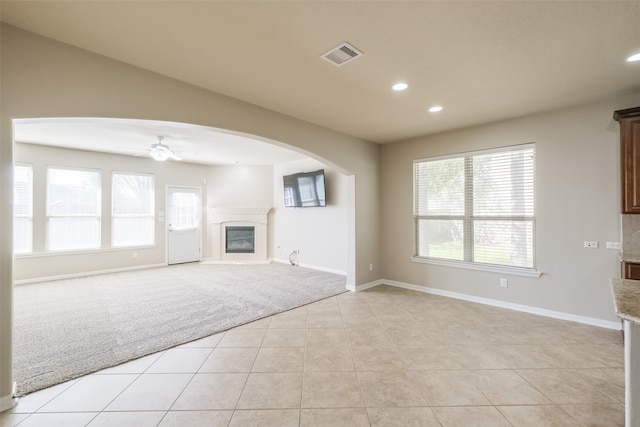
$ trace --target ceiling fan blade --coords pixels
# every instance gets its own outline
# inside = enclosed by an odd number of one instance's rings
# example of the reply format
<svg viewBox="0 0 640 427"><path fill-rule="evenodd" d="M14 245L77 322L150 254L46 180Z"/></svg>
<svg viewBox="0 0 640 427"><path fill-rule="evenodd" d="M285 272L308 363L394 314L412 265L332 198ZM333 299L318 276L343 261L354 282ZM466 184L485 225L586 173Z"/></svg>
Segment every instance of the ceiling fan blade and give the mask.
<svg viewBox="0 0 640 427"><path fill-rule="evenodd" d="M150 148L131 147L121 146L119 148L135 150L141 151L145 151L145 153L133 154L134 157L145 156L149 156L157 160L156 157L163 158L159 161L165 160L168 158L177 161L183 160L181 157L169 148L169 146L162 143L163 137L158 137L158 143L151 144Z"/></svg>
<svg viewBox="0 0 640 427"><path fill-rule="evenodd" d="M168 151L168 156L173 160L179 161L183 159L172 151Z"/></svg>

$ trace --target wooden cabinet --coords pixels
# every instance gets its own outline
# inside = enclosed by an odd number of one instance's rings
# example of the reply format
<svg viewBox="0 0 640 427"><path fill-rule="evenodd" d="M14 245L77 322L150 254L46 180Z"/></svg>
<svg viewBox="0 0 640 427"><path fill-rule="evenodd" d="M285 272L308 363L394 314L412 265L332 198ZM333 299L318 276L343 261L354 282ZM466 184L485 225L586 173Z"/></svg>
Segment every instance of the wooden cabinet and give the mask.
<svg viewBox="0 0 640 427"><path fill-rule="evenodd" d="M636 263L633 263L623 262L623 276L625 279L640 280L640 264Z"/></svg>
<svg viewBox="0 0 640 427"><path fill-rule="evenodd" d="M620 110L614 112L614 119L620 123L621 148L622 197L622 214L640 214L640 107L630 109Z"/></svg>

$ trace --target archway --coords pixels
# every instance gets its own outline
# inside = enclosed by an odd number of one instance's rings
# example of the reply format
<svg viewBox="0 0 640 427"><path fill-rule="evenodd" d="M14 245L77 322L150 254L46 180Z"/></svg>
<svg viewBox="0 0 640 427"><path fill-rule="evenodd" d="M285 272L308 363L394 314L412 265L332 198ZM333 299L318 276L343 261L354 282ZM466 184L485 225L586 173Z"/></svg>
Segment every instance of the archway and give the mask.
<svg viewBox="0 0 640 427"><path fill-rule="evenodd" d="M91 151L88 145L76 147L56 143L57 139L71 145L75 140L90 139L96 134L110 134L106 130L112 125L126 129L132 121L122 120L115 121L94 119L71 119L67 118L57 121L53 119L42 120L44 129L37 129L38 120L31 119L26 121L17 120L14 124L15 133L14 160L23 164L31 162L35 175L39 176L35 198L44 199L45 190L42 184L49 165L60 165L75 168L92 168L103 172L118 169L128 170L139 166L145 168L134 172L156 172L158 177L166 174L166 168L172 163L159 163L146 157L118 154L119 145L105 148L104 140L97 146L103 151ZM95 264L97 258L104 260L112 255L134 250L136 254L140 254L138 260L144 257L144 248L117 248L106 245L84 254L73 254L69 251L55 254L42 252L46 239L40 236L34 251L26 256L17 256L15 270L17 281L42 280L42 277L20 278L23 271L33 271L33 265L45 270L55 264L54 273L39 273L51 278L68 277L90 273L86 270L72 270L79 265L91 267ZM349 222L346 217L350 210L346 199L351 193L348 188L348 180L340 178L340 182L333 181L333 190L339 189L340 197L333 196L328 203L345 216L343 220L345 229ZM193 163L189 169L199 169L208 168L237 170L244 168L244 172L255 166L241 164L231 165L205 165ZM114 256L112 261L108 261L99 268L99 273L130 267L130 265L118 265ZM42 213L31 218L35 229L41 231L46 229L47 216ZM302 167L301 162L318 162L312 159L292 160L287 158L289 166ZM92 125L75 134L69 129L79 123ZM345 240L345 230L335 230L335 235ZM270 198L275 203L284 201L280 194ZM190 179L190 174L184 170L179 179ZM272 181L282 181L281 175L273 174ZM64 264L74 265L71 270L60 269ZM42 257L50 260L48 265L42 266ZM154 254L150 253L151 265L158 265L154 261ZM122 143L127 150L127 144L119 137L117 144ZM187 128L179 123L180 130L185 134ZM162 122L164 133L168 133L166 122ZM149 132L157 133L157 127L149 130ZM200 179L202 175L195 173L195 179ZM50 125L62 125L59 130ZM78 262L78 256L83 257L84 262ZM44 133L49 139L38 137ZM108 231L101 234L104 236L112 234ZM111 189L106 186L105 192L110 193ZM40 201L37 205L44 206L44 202ZM337 270L328 266L326 270ZM336 253L336 247L329 249ZM159 247L164 243L160 238ZM344 242L345 252L346 257L346 242ZM323 238L327 234L325 229Z"/></svg>

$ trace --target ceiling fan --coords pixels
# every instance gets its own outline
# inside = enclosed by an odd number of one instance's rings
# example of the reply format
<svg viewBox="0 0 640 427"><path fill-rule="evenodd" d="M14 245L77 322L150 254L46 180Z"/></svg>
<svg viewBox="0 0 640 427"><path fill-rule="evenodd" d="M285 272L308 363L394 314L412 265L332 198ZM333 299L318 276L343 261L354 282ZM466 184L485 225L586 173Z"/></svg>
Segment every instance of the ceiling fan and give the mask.
<svg viewBox="0 0 640 427"><path fill-rule="evenodd" d="M143 150L147 151L152 158L157 161L161 162L170 159L178 161L182 160L182 157L178 156L174 151L170 149L168 145L164 144L163 143L164 136L157 136L158 142L153 144L151 144L150 148L128 147L119 147L122 148L138 150Z"/></svg>
<svg viewBox="0 0 640 427"><path fill-rule="evenodd" d="M169 148L169 146L162 143L164 136L158 136L158 143L152 144L148 150L150 155L154 160L159 161L165 161L168 159L176 160L177 161L182 160L182 158Z"/></svg>

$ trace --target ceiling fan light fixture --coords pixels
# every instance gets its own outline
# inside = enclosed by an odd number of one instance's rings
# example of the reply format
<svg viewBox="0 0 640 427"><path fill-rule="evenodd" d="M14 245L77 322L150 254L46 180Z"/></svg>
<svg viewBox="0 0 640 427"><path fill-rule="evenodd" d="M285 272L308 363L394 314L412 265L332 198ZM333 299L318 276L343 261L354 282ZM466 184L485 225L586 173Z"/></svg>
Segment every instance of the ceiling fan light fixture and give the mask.
<svg viewBox="0 0 640 427"><path fill-rule="evenodd" d="M157 150L152 150L151 152L150 150L150 155L154 160L162 162L162 161L166 161L169 157L169 153L165 151Z"/></svg>
<svg viewBox="0 0 640 427"><path fill-rule="evenodd" d="M152 144L149 150L149 155L155 160L161 162L165 161L168 159L179 161L183 159L174 153L167 145L163 144L164 136L157 136L158 140L158 143Z"/></svg>

